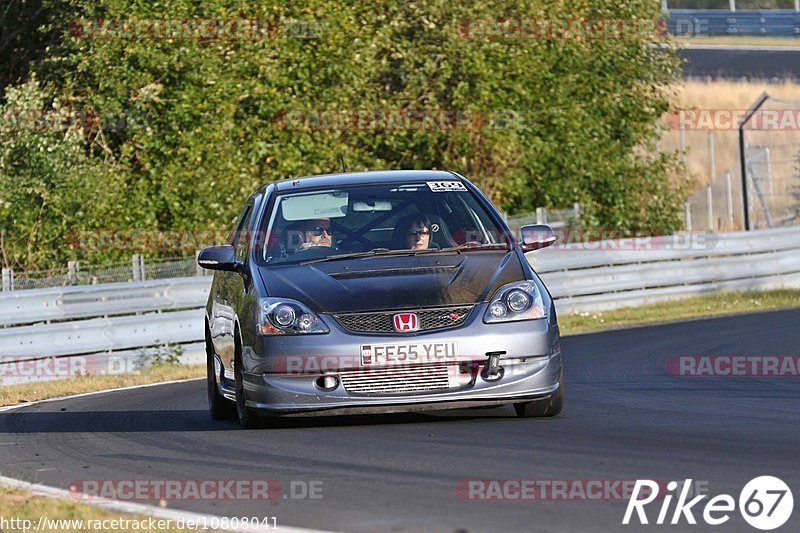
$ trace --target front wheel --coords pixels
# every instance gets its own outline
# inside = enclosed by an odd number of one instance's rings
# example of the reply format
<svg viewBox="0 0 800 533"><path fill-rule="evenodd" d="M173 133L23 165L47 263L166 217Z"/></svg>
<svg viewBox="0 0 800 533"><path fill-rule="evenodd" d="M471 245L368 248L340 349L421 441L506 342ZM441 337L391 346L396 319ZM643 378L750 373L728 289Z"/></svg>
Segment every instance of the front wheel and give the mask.
<svg viewBox="0 0 800 533"><path fill-rule="evenodd" d="M517 416L523 418L553 417L559 415L562 410L564 401L563 368L559 376L559 387L554 393L547 397L523 403L515 403L514 406Z"/></svg>
<svg viewBox="0 0 800 533"><path fill-rule="evenodd" d="M234 404L228 400L220 393L218 388L213 349L208 332L206 332L207 370L207 392L209 411L210 415L213 420L231 420L236 418L236 412Z"/></svg>
<svg viewBox="0 0 800 533"><path fill-rule="evenodd" d="M235 392L235 400L236 414L240 424L246 429L251 429L259 427L259 423L258 416L255 410L246 406L246 393L244 388L244 384L242 368L241 356L237 348L237 353L234 360Z"/></svg>

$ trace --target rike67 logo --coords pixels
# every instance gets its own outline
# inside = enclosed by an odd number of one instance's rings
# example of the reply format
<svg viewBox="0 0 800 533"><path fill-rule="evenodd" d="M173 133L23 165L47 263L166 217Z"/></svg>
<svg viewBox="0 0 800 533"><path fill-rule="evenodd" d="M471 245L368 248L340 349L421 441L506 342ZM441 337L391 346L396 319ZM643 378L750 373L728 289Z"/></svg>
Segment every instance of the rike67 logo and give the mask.
<svg viewBox="0 0 800 533"><path fill-rule="evenodd" d="M740 492L738 499L739 511L746 522L753 527L760 530L773 530L787 522L793 511L793 497L788 485L778 478L771 476L760 476L749 481ZM667 485L667 492L662 501L655 524L679 524L684 520L689 524L698 524L694 513L701 513L703 521L709 525L721 525L728 521L732 512L736 509L736 502L733 496L726 494L717 495L705 502L704 506L699 504L709 496L702 494L689 499L692 479L684 481L679 496L676 490L679 486L678 482L670 481ZM635 511L639 523L645 525L650 524L645 507L659 497L659 484L652 480L637 480L627 506L622 524L630 524ZM670 508L675 495L677 500L670 517Z"/></svg>

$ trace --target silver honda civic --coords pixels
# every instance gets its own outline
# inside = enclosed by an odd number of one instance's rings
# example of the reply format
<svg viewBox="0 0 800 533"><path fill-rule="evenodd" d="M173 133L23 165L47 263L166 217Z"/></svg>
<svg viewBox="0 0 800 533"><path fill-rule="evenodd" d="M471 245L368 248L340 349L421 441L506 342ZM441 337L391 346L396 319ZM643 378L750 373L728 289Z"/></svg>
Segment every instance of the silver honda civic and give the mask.
<svg viewBox="0 0 800 533"><path fill-rule="evenodd" d="M370 413L498 406L511 403L520 417L558 416L564 401L562 360L555 307L547 290L523 254L554 243L554 231L543 225L523 226L517 239L487 198L463 176L447 171L382 171L305 177L263 185L248 199L227 244L205 248L199 253L198 264L215 272L206 309L205 329L209 410L213 419L238 419L245 428L263 424L269 416Z"/></svg>

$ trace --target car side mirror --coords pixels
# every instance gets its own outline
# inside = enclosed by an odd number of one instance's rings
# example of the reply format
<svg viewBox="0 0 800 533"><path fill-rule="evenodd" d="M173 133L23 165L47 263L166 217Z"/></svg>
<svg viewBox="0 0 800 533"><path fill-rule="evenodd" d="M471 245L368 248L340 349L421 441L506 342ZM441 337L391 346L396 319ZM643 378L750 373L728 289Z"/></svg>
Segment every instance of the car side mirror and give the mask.
<svg viewBox="0 0 800 533"><path fill-rule="evenodd" d="M231 271L238 272L242 264L236 260L234 248L231 244L224 244L207 247L201 250L197 259L198 265L206 269L212 270Z"/></svg>
<svg viewBox="0 0 800 533"><path fill-rule="evenodd" d="M547 225L538 224L534 225L525 225L520 228L520 237L519 241L521 247L524 252L532 251L544 248L549 246L556 242L557 238L551 227Z"/></svg>

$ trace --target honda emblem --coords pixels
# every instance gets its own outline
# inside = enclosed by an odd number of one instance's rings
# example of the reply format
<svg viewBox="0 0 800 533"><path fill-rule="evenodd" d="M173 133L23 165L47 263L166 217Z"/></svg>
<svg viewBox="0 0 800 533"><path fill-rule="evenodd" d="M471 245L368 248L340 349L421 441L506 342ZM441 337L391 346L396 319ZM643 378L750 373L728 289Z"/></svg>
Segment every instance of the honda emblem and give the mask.
<svg viewBox="0 0 800 533"><path fill-rule="evenodd" d="M394 315L393 320L394 330L400 332L409 332L418 330L419 324L417 315L414 313L399 313Z"/></svg>

